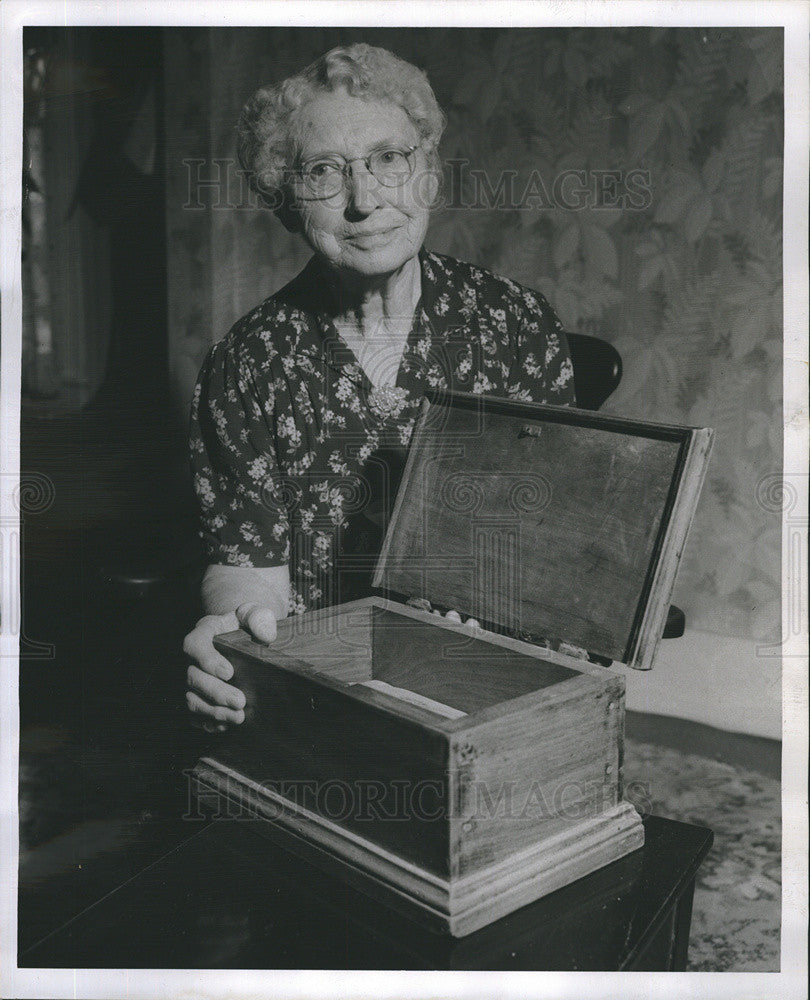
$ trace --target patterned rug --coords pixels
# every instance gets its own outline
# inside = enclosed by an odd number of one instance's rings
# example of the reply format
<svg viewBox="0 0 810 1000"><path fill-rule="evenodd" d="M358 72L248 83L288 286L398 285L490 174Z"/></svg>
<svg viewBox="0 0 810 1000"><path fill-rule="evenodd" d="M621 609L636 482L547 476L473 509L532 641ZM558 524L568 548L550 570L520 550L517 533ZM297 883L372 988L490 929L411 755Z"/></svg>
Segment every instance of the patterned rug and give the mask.
<svg viewBox="0 0 810 1000"><path fill-rule="evenodd" d="M709 827L714 833L714 845L700 869L695 892L688 967L690 971L772 972L780 970L781 864L780 782L749 769L627 738L625 754L625 778L628 796L641 811Z"/></svg>

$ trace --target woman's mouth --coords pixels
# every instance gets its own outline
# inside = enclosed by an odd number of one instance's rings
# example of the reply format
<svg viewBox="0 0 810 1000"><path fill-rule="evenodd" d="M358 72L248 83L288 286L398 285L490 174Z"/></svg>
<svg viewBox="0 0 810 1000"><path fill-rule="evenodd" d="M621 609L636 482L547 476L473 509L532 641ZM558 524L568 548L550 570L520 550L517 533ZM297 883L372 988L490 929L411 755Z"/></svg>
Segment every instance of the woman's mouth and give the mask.
<svg viewBox="0 0 810 1000"><path fill-rule="evenodd" d="M384 229L380 229L368 232L360 232L352 234L346 237L346 241L356 247L367 250L379 248L387 244L398 227L392 226Z"/></svg>

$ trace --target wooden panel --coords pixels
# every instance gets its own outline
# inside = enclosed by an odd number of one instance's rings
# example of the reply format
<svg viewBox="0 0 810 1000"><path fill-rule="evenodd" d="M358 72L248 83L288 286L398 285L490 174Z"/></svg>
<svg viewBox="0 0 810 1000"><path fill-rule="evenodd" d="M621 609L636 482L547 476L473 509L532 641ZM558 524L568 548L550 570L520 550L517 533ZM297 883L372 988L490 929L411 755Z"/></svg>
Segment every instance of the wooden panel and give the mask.
<svg viewBox="0 0 810 1000"><path fill-rule="evenodd" d="M447 930L450 895L448 880L402 861L400 855L381 849L377 842L349 832L296 802L261 786L216 760L203 757L197 764L193 776L201 801L211 801L208 788L221 795L220 805L226 802L238 807L245 806L250 815L258 820L253 829L309 861L337 875L368 894L382 899L399 911L422 922L436 932Z"/></svg>
<svg viewBox="0 0 810 1000"><path fill-rule="evenodd" d="M661 593L675 581L669 563L682 546L663 548L675 507L687 525L697 501L697 489L678 491L693 432L688 428L641 423L574 410L449 394L423 409L374 583L406 596L421 596L520 634L563 640L625 663L637 647L649 600L662 604ZM702 477L707 450L690 467L690 487ZM669 562L664 573L658 569L662 551Z"/></svg>
<svg viewBox="0 0 810 1000"><path fill-rule="evenodd" d="M193 774L203 796L209 788L233 804L249 803L250 813L258 819L253 828L292 851L434 931L444 931L460 938L531 902L643 846L644 834L640 818L630 804L619 803L595 816L590 816L536 842L504 863L459 879L439 879L383 850L376 843L348 832L294 803L264 789L216 761L204 757Z"/></svg>
<svg viewBox="0 0 810 1000"><path fill-rule="evenodd" d="M370 607L359 603L330 608L304 615L291 616L278 623L278 635L271 648L273 655L280 652L305 662L316 670L344 683L353 684L372 678L372 624Z"/></svg>
<svg viewBox="0 0 810 1000"><path fill-rule="evenodd" d="M498 720L492 720L453 736L452 750L451 797L453 803L451 869L454 874L463 875L498 863L533 844L613 808L620 799L620 738L623 732L624 706L624 679L606 672L602 680L590 676L542 691L537 701Z"/></svg>
<svg viewBox="0 0 810 1000"><path fill-rule="evenodd" d="M297 805L437 877L459 878L500 865L504 860L618 805L624 680L608 672L502 636L476 637L467 630L420 611L373 599L283 622L280 648L255 644L241 631L216 638L216 646L235 666L235 681L247 696L246 723L218 744L218 762L273 795L294 798ZM424 707L340 678L349 672L341 662L333 673L328 660L348 622L354 622L360 661L368 661L367 639L371 636L371 672L375 678L468 712L463 718L447 719ZM520 815L499 814L506 788Z"/></svg>
<svg viewBox="0 0 810 1000"><path fill-rule="evenodd" d="M570 823L556 834L532 843L530 847L493 868L477 871L453 886L452 894L450 931L456 937L464 936L547 894L571 883L641 848L644 843L644 830L640 816L629 803L620 802L598 813Z"/></svg>
<svg viewBox="0 0 810 1000"><path fill-rule="evenodd" d="M703 429L692 432L686 452L681 480L682 484L673 501L671 514L666 525L660 545L660 551L650 588L650 595L643 607L643 613L624 660L628 666L638 669L650 669L664 629L677 573L689 529L694 517L698 500L706 474L714 437L713 430Z"/></svg>
<svg viewBox="0 0 810 1000"><path fill-rule="evenodd" d="M373 703L375 699L396 704L395 700L376 692L345 689L326 678L272 665L272 647L268 647L258 656L237 648L236 640L217 639L217 648L235 665L234 681L247 695L246 722L217 743L217 760L256 782L294 799L304 808L317 812L436 874L448 874L449 821L447 803L448 737L437 728L431 729L406 717L406 713L420 713L419 709L404 704L401 712L385 711Z"/></svg>
<svg viewBox="0 0 810 1000"><path fill-rule="evenodd" d="M360 682L364 687L388 694L399 700L422 708L448 719L457 719L463 717L467 714L462 711L415 692L407 688L398 687L377 679L373 679Z"/></svg>
<svg viewBox="0 0 810 1000"><path fill-rule="evenodd" d="M481 638L438 629L432 622L417 622L389 610L375 609L373 616L373 676L392 685L405 688L467 713L473 713L574 677L575 672L563 666L507 649Z"/></svg>

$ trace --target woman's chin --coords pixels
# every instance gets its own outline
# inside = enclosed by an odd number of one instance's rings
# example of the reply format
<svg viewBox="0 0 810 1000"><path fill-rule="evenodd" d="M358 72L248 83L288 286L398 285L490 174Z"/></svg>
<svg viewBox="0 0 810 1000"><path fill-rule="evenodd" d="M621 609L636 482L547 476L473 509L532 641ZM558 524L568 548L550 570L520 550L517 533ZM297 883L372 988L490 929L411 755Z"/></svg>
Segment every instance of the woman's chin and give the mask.
<svg viewBox="0 0 810 1000"><path fill-rule="evenodd" d="M339 258L332 261L333 266L337 269L359 275L371 277L393 273L417 255L419 247L397 245L369 248L349 244L344 246Z"/></svg>

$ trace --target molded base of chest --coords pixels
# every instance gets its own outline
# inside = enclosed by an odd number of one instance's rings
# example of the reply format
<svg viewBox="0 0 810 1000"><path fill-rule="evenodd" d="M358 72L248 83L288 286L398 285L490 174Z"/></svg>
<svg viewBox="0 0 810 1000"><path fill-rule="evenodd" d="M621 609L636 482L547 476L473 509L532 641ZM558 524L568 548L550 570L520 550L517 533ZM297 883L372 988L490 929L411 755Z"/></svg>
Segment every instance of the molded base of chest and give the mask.
<svg viewBox="0 0 810 1000"><path fill-rule="evenodd" d="M199 800L211 800L220 814L255 818L255 831L435 932L463 937L528 904L644 846L644 835L640 817L631 805L623 801L598 816L580 822L505 859L500 863L455 879L440 878L328 820L208 757L199 761L193 775Z"/></svg>
<svg viewBox="0 0 810 1000"><path fill-rule="evenodd" d="M197 793L222 816L242 816L259 830L436 931L462 936L633 851L644 843L640 816L622 799L621 776L624 717L624 679L608 670L498 635L476 632L394 602L373 598L281 621L278 642L264 648L239 631L216 639L217 647L234 665L235 681L247 694L246 723L218 744L215 757L202 758L195 772Z"/></svg>

